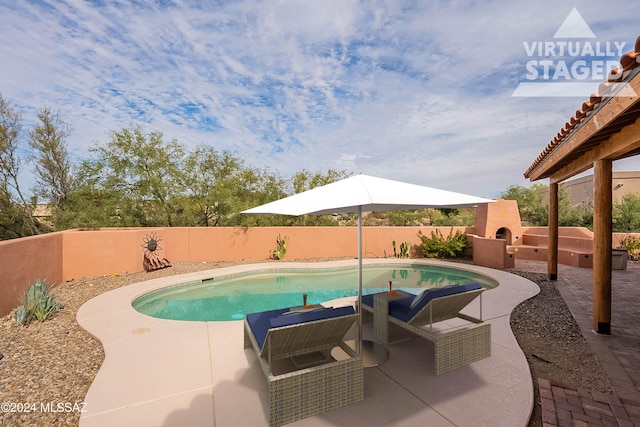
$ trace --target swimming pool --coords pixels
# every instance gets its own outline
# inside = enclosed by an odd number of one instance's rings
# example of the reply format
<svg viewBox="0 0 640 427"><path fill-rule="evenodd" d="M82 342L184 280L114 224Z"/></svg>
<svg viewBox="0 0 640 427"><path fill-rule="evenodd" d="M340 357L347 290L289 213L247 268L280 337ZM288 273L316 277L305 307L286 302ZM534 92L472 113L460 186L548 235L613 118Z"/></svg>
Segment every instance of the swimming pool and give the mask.
<svg viewBox="0 0 640 427"><path fill-rule="evenodd" d="M302 305L304 292L308 295L307 304L316 304L345 297L357 296L357 266L336 268L286 268L222 276L191 283L167 287L146 294L135 299L132 304L137 311L150 316L165 319L197 321L217 321L240 320L248 313ZM464 284L478 282L485 288L493 288L499 284L493 279L480 274L460 269L432 265L410 264L391 264L387 265L366 265L363 269L363 295L388 290L388 283L392 280L393 288L416 294L427 288L439 287L454 283Z"/></svg>

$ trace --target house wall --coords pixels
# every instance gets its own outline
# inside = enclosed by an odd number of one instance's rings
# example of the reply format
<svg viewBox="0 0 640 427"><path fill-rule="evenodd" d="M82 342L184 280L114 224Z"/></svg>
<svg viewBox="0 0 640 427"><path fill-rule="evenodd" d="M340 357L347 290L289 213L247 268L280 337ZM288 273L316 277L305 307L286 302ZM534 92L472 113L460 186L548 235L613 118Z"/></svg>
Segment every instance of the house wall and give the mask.
<svg viewBox="0 0 640 427"><path fill-rule="evenodd" d="M594 186L593 175L589 175L583 177L563 182L559 185L567 191L571 203L575 205L585 204L593 206L594 198ZM640 195L640 171L631 171L627 172L612 172L612 194L614 203L620 203L625 195L630 194L635 194ZM541 195L543 202L548 204L549 200L549 188L541 189Z"/></svg>

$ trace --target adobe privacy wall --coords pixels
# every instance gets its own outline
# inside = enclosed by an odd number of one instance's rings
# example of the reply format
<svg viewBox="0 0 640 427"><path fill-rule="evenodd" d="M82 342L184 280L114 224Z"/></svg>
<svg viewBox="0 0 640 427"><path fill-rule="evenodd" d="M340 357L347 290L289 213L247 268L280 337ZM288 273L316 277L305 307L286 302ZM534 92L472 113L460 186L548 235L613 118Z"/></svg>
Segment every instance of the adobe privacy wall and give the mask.
<svg viewBox="0 0 640 427"><path fill-rule="evenodd" d="M143 270L143 245L153 234L159 238L160 255L172 262L201 262L243 260L264 260L270 258L269 250L275 248L277 235L289 237L285 259L295 259L333 257L357 257L357 227L202 227L198 228L173 227L169 228L130 228L90 230L71 230L0 242L0 315L6 314L19 304L19 299L26 289L36 278L45 279L50 284L58 284L65 281L87 277L138 272ZM414 245L421 243L417 234L419 230L429 236L437 227L363 227L363 258L387 257L393 255L392 241L410 243ZM454 227L453 229L473 234L473 227ZM449 234L451 227L439 227L445 236Z"/></svg>

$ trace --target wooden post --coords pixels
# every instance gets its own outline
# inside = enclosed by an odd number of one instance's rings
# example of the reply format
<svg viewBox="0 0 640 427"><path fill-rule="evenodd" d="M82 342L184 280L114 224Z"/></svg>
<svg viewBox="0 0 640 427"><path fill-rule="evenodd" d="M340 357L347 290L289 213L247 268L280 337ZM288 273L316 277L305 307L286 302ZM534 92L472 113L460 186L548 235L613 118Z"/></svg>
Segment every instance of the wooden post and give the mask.
<svg viewBox="0 0 640 427"><path fill-rule="evenodd" d="M612 243L612 161L605 159L594 162L594 217L593 286L593 306L594 332L601 334L611 334L611 265Z"/></svg>
<svg viewBox="0 0 640 427"><path fill-rule="evenodd" d="M558 264L558 187L558 183L551 183L549 189L549 202L548 225L548 280L557 280Z"/></svg>

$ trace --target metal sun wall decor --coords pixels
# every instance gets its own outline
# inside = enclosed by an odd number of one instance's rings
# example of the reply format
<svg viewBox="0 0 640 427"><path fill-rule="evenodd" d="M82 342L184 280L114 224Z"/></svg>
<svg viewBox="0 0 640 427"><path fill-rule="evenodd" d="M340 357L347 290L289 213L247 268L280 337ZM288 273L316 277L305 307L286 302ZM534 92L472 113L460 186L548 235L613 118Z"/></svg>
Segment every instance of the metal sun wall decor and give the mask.
<svg viewBox="0 0 640 427"><path fill-rule="evenodd" d="M143 254L143 264L144 270L148 272L170 267L171 267L170 261L165 258L162 258L159 253L162 249L159 244L162 239L154 232L146 235L143 239L143 244L141 245Z"/></svg>

